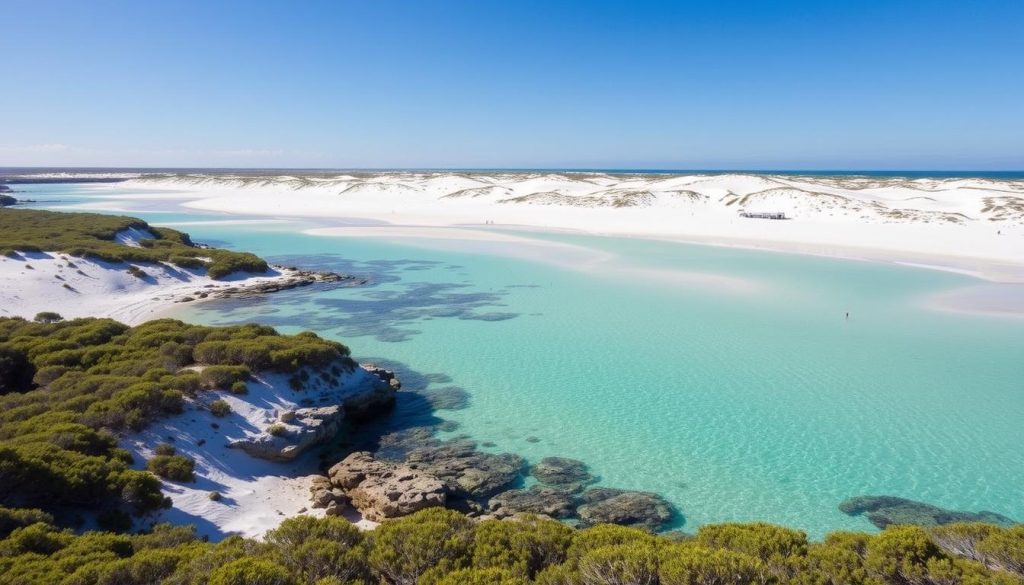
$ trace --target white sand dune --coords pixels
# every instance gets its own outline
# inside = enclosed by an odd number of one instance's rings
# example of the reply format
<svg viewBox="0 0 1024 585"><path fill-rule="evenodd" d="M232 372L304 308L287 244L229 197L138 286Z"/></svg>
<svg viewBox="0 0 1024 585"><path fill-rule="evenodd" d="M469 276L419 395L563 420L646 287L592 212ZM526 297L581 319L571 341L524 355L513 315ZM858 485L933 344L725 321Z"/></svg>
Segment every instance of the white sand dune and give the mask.
<svg viewBox="0 0 1024 585"><path fill-rule="evenodd" d="M21 253L19 258L0 257L0 316L18 316L30 319L40 312L53 311L65 318L92 317L109 317L131 325L159 317L176 302L188 297L198 299L199 294L210 294L223 289L279 280L286 275L273 270L258 276L241 275L227 280L213 280L205 275L203 270L184 269L165 263L135 263L146 275L143 279L127 272L129 265L73 257L59 252Z"/></svg>
<svg viewBox="0 0 1024 585"><path fill-rule="evenodd" d="M240 395L223 392L206 392L188 401L184 413L159 420L141 432L122 438L121 445L133 454L137 468L143 469L159 443L172 444L178 453L195 460L195 482L163 482L163 492L173 500L172 507L144 518L146 524L164 522L195 525L199 534L217 540L231 534L258 538L287 518L301 514L323 516L324 510L311 508L309 487L318 470L318 456L312 450L285 464L258 459L228 445L229 440L249 438L264 432L279 419L281 413L311 403L315 405L340 404L346 397L373 388L376 379L362 367L341 376L338 385L328 385L312 375L306 390L294 391L288 386L288 376L281 374L260 375L248 384L248 394ZM207 405L218 398L230 403L231 413L223 417L212 416ZM353 516L352 520L363 529L376 524ZM210 499L213 492L218 494L218 499Z"/></svg>
<svg viewBox="0 0 1024 585"><path fill-rule="evenodd" d="M970 272L997 281L1024 282L1024 184L1023 180L795 176L736 174L700 175L618 175L598 173L424 172L385 172L303 176L194 174L145 176L109 187L111 195L133 189L177 190L187 207L238 214L328 219L360 219L400 226L519 226L543 229L564 229L596 234L669 238L701 243L765 248L806 253L913 263ZM740 212L784 212L790 220L780 221L742 218Z"/></svg>

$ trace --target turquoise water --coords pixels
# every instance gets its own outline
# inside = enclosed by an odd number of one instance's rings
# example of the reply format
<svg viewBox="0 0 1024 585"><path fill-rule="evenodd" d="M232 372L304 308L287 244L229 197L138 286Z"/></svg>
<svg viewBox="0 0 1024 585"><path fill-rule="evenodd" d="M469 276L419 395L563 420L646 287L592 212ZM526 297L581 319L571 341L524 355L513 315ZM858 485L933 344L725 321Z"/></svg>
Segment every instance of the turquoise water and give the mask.
<svg viewBox="0 0 1024 585"><path fill-rule="evenodd" d="M436 414L460 424L457 431L534 460L553 454L586 460L603 485L659 492L680 509L688 531L708 522L762 520L803 528L815 537L834 529L872 529L864 519L844 516L835 506L846 497L867 494L897 495L959 510L989 510L1024 520L1024 320L940 312L927 308L929 296L976 282L965 276L898 266L641 240L526 233L533 242L512 243L324 237L299 234L308 223L230 225L190 223L226 217L193 213L167 204L118 202L118 206L157 224L180 225L197 239L249 250L278 261L369 276L373 284L358 288L293 290L253 300L218 302L182 308L182 317L211 324L258 320L289 330L310 329L346 342L360 359L389 359L412 384L466 389L469 406ZM68 187L65 204L102 191Z"/></svg>

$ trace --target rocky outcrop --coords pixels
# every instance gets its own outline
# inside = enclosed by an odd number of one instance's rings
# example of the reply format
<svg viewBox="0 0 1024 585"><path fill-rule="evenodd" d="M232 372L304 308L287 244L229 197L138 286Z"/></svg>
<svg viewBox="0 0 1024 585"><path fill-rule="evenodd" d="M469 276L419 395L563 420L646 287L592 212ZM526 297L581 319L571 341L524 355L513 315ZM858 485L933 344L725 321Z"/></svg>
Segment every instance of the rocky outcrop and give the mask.
<svg viewBox="0 0 1024 585"><path fill-rule="evenodd" d="M642 528L653 531L659 530L676 515L675 508L660 496L654 493L622 490L601 487L588 489L582 496L585 503L576 510L582 525L588 526L603 523L609 523Z"/></svg>
<svg viewBox="0 0 1024 585"><path fill-rule="evenodd" d="M571 493L558 489L541 485L535 485L527 489L511 490L500 493L489 500L488 507L490 515L495 518L505 518L524 513L542 515L558 519L572 518L576 512L577 500Z"/></svg>
<svg viewBox="0 0 1024 585"><path fill-rule="evenodd" d="M581 461L562 457L548 457L543 459L531 468L530 474L540 482L546 485L570 492L578 492L583 490L586 486L595 482L596 478L588 472L587 466Z"/></svg>
<svg viewBox="0 0 1024 585"><path fill-rule="evenodd" d="M390 388L397 391L397 390L401 389L401 383L394 372L370 363L359 364L365 370L379 379Z"/></svg>
<svg viewBox="0 0 1024 585"><path fill-rule="evenodd" d="M366 519L377 521L407 515L425 508L444 505L447 498L447 491L443 483L435 477L406 465L377 460L368 452L354 452L329 470L329 480L332 486L341 490L350 499L352 506L359 510Z"/></svg>
<svg viewBox="0 0 1024 585"><path fill-rule="evenodd" d="M388 412L395 406L395 392L390 388L383 388L379 387L371 391L358 394L344 400L343 405L348 419L357 422L367 421Z"/></svg>
<svg viewBox="0 0 1024 585"><path fill-rule="evenodd" d="M405 460L408 467L428 473L444 482L450 492L464 498L483 498L504 490L520 480L525 461L522 457L510 453L494 454L477 451L477 444L473 441L463 439L442 442L414 449L408 452Z"/></svg>
<svg viewBox="0 0 1024 585"><path fill-rule="evenodd" d="M312 508L318 508L325 509L325 514L329 516L334 516L341 515L344 511L350 507L350 499L341 489L334 487L328 477L319 476L314 478L310 488L312 503Z"/></svg>
<svg viewBox="0 0 1024 585"><path fill-rule="evenodd" d="M316 284L332 284L340 286L356 286L368 284L367 279L345 274L303 270L293 267L287 267L273 266L282 275L275 280L250 283L242 283L237 286L232 286L207 290L197 290L193 295L198 297L215 299L224 298L248 298L270 293Z"/></svg>
<svg viewBox="0 0 1024 585"><path fill-rule="evenodd" d="M1014 520L1000 514L988 511L972 512L955 511L916 501L892 496L860 496L845 500L838 506L841 511L851 516L864 515L875 526L882 529L891 524L908 524L922 526L933 526L961 522L982 522L995 524L1007 527L1016 524Z"/></svg>
<svg viewBox="0 0 1024 585"><path fill-rule="evenodd" d="M337 434L345 417L345 410L339 405L314 408L303 408L291 411L284 411L279 416L279 420L266 431L252 437L230 441L227 446L240 449L252 456L275 461L290 461L312 446L329 440Z"/></svg>

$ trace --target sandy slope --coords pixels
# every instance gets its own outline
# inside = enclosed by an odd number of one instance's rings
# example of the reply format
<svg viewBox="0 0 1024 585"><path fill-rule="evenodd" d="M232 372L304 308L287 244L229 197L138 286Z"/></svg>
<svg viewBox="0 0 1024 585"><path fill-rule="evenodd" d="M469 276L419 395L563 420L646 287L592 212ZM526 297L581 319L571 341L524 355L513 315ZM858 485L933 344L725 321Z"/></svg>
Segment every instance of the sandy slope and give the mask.
<svg viewBox="0 0 1024 585"><path fill-rule="evenodd" d="M488 225L580 230L589 233L664 237L705 243L759 247L818 254L902 261L946 266L1005 281L1024 281L1024 181L980 179L914 179L756 175L614 175L594 173L444 173L361 173L315 176L249 176L173 175L144 177L111 187L112 194L155 188L177 190L191 208L253 215L325 218L357 218L404 226ZM778 221L741 218L739 212L782 211L791 219Z"/></svg>
<svg viewBox="0 0 1024 585"><path fill-rule="evenodd" d="M315 452L308 452L290 463L276 463L252 457L240 450L226 447L230 440L252 437L265 431L277 421L282 412L308 405L340 404L347 396L371 389L375 379L364 369L359 368L343 375L339 384L330 387L313 375L307 388L299 392L290 389L285 374L264 374L248 384L248 394L238 395L225 392L206 392L188 402L184 413L156 421L144 431L127 436L120 443L134 455L137 468L143 468L159 443L171 443L181 455L192 458L196 463L196 481L187 483L163 481L163 492L172 498L173 507L146 518L145 523L166 522L195 525L199 534L218 540L230 534L258 537L288 517L304 514L322 516L323 510L310 508L310 481L319 470ZM214 417L206 406L217 398L230 403L232 412L224 417ZM353 518L360 526L369 527L374 523ZM218 501L210 499L211 491L220 494Z"/></svg>
<svg viewBox="0 0 1024 585"><path fill-rule="evenodd" d="M31 319L41 311L54 311L66 318L89 317L111 317L127 324L136 324L157 317L177 300L232 287L244 286L281 279L282 274L272 271L260 276L243 276L227 281L209 279L201 271L181 269L168 264L135 263L149 276L141 279L127 272L128 265L76 258L57 252L23 253L19 258L0 257L0 316L19 316Z"/></svg>

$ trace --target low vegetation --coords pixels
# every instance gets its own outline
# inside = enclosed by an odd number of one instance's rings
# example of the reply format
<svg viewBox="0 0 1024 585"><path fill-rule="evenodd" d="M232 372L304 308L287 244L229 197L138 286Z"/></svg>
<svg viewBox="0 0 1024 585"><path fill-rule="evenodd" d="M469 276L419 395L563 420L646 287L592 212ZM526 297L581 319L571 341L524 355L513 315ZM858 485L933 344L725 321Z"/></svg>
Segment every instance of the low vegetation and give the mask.
<svg viewBox="0 0 1024 585"><path fill-rule="evenodd" d="M180 455L170 454L157 454L147 461L147 469L161 478L178 482L190 482L194 480L194 460Z"/></svg>
<svg viewBox="0 0 1024 585"><path fill-rule="evenodd" d="M119 433L140 430L159 417L181 412L186 400L208 390L227 391L250 376L250 368L290 373L305 365L325 367L348 357L347 347L309 333L286 337L266 326L203 327L172 320L152 321L133 328L108 319L80 319L64 321L48 316L33 322L17 318L0 318L0 505L12 510L37 509L66 519L83 511L103 512L116 526L122 519L114 513L142 513L169 504L160 491L160 482L154 474L133 469L132 456L117 444ZM176 454L172 444L161 444L147 466L154 473L175 481L191 481L193 462Z"/></svg>
<svg viewBox="0 0 1024 585"><path fill-rule="evenodd" d="M89 258L117 263L147 263L168 262L183 268L200 268L205 266L211 278L222 279L236 272L260 273L268 269L267 262L253 254L213 248L202 248L193 244L187 234L172 229L152 227L139 218L86 213L66 213L37 210L0 208L0 250L6 252L63 252L72 256ZM154 237L140 240L138 247L125 245L116 240L117 233L131 229L147 232ZM138 278L146 279L146 274L140 267L132 266L125 269Z"/></svg>
<svg viewBox="0 0 1024 585"><path fill-rule="evenodd" d="M701 527L695 535L654 536L640 530L604 524L580 531L555 521L533 517L476 522L454 511L435 508L383 524L371 532L361 532L343 518L302 516L285 520L260 541L231 537L215 544L202 541L187 527L158 526L151 533L130 535L95 532L79 535L54 527L49 517L40 511L0 512L0 583L60 583L88 585L339 585L343 584L428 585L861 585L1017 585L1024 583L1024 525L1008 529L982 524L958 524L930 529L897 525L875 535L847 532L832 533L823 542L808 542L803 533L765 524L730 524Z"/></svg>

